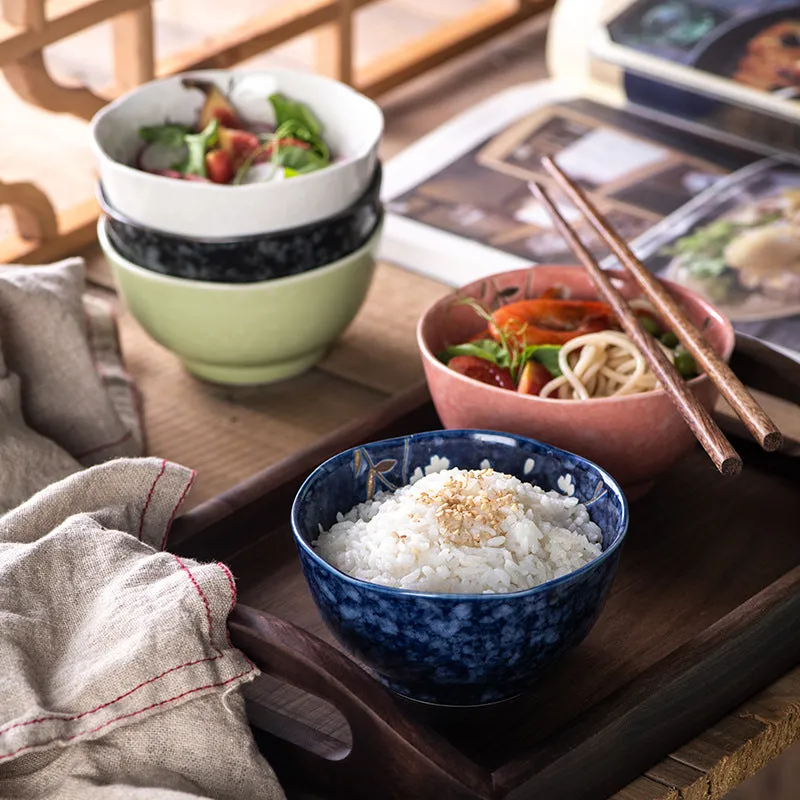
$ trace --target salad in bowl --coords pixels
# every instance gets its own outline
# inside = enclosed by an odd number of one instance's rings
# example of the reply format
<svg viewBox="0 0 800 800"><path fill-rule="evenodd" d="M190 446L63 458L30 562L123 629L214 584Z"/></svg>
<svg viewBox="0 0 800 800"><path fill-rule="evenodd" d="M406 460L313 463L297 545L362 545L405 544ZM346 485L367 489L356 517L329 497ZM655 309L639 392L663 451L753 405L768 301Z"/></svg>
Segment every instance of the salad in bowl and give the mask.
<svg viewBox="0 0 800 800"><path fill-rule="evenodd" d="M103 194L111 208L134 223L175 235L207 239L228 239L293 229L323 221L349 207L365 193L375 173L383 125L383 113L373 101L343 83L314 74L289 70L206 70L163 78L140 86L103 108L91 121L92 148L98 164Z"/></svg>

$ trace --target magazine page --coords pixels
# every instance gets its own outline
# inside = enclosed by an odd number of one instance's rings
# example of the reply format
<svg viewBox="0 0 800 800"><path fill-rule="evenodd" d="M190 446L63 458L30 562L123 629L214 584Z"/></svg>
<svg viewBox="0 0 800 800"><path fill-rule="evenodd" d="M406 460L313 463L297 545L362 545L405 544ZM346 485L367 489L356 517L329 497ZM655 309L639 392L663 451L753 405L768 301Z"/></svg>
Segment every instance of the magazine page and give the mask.
<svg viewBox="0 0 800 800"><path fill-rule="evenodd" d="M597 27L588 44L593 56L621 67L626 71L626 91L631 101L640 102L655 88L659 90L660 102L668 103L674 112L713 117L730 110L730 105L755 109L770 117L797 122L800 118L800 4L795 0L630 0L621 9L617 7L605 24ZM672 96L666 87L676 87ZM725 102L710 102L709 98Z"/></svg>
<svg viewBox="0 0 800 800"><path fill-rule="evenodd" d="M542 155L553 155L561 167L582 185L624 238L634 241L716 182L761 157L742 144L727 143L700 133L672 127L632 108L611 108L583 98L564 96L554 83L521 87L493 98L426 137L387 164L384 194L388 212L382 257L454 286L531 263L575 263L575 259L541 205L530 195L529 181L544 183L569 219L577 216L538 164ZM606 254L598 237L583 224L579 231L599 258Z"/></svg>
<svg viewBox="0 0 800 800"><path fill-rule="evenodd" d="M718 182L682 208L670 215L633 243L632 249L648 268L661 277L675 281L706 297L730 319L737 331L756 337L783 351L790 351L795 358L800 357L800 166L777 160L762 160Z"/></svg>

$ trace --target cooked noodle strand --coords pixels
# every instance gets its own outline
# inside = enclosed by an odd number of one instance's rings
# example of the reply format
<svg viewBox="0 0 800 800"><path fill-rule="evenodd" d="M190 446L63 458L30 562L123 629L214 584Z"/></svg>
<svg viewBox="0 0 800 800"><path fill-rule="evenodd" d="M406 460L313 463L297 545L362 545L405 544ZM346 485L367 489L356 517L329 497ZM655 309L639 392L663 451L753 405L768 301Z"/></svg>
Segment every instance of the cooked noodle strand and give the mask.
<svg viewBox="0 0 800 800"><path fill-rule="evenodd" d="M539 396L585 400L595 397L608 397L640 393L658 388L659 384L649 365L633 342L622 332L608 330L576 337L562 346L559 352L559 367L563 375L553 379L542 388Z"/></svg>

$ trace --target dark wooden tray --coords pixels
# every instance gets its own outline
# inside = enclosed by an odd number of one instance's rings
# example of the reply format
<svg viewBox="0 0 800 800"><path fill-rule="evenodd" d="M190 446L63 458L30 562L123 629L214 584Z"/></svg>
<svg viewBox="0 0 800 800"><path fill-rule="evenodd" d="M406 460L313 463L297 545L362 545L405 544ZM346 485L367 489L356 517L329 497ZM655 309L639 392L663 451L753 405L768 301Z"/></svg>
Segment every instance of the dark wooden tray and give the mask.
<svg viewBox="0 0 800 800"><path fill-rule="evenodd" d="M308 473L327 457L360 442L440 427L424 386L417 386L385 403L371 418L352 424L177 520L170 546L185 556L226 561L237 577L240 603L229 624L233 639L265 672L248 691L248 710L260 745L285 784L316 790L328 798L550 798L564 800L607 797L800 661L800 459L766 454L743 441L736 442L745 459L745 472L734 480L718 475L699 448L665 476L650 494L632 505L632 525L610 598L591 635L526 697L486 709L442 710L396 700L335 645L319 617L302 577L288 523L291 500ZM742 338L732 364L748 383L800 404L800 367Z"/></svg>

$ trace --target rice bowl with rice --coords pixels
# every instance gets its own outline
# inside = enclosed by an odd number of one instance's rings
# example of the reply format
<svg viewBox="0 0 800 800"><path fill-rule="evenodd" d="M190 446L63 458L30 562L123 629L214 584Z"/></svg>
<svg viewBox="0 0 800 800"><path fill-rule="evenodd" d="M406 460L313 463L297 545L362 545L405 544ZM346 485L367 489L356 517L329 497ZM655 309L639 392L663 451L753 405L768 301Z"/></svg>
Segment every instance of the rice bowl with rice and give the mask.
<svg viewBox="0 0 800 800"><path fill-rule="evenodd" d="M602 532L578 497L544 489L488 467L471 471L450 467L446 459L435 459L431 466L413 476L410 483L393 491L378 492L373 499L338 515L330 530L322 530L312 546L319 556L334 567L353 578L385 586L420 592L458 594L502 594L524 591L578 570L602 553Z"/></svg>

